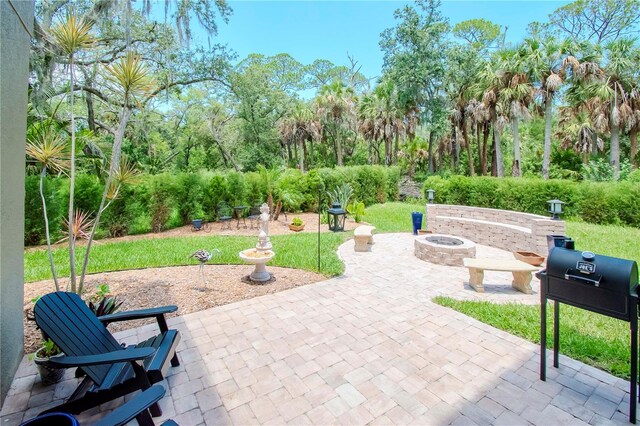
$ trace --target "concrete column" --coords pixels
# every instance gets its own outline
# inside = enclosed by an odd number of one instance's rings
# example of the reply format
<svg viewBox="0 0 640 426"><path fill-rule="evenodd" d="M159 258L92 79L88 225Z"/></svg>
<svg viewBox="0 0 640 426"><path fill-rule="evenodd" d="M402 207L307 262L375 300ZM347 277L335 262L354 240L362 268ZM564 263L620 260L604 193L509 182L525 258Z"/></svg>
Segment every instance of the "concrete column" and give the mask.
<svg viewBox="0 0 640 426"><path fill-rule="evenodd" d="M25 139L26 129L29 50L33 22L34 4L33 0L1 0L0 5L0 401L4 401L14 374L23 354L23 320L24 268L23 264Z"/></svg>

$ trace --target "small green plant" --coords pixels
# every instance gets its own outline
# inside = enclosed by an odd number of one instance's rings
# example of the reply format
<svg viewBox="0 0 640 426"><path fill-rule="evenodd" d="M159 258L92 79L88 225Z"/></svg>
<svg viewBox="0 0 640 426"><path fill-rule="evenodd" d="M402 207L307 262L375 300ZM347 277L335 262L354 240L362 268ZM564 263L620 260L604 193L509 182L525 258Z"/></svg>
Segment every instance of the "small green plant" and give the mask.
<svg viewBox="0 0 640 426"><path fill-rule="evenodd" d="M33 360L36 354L37 353L38 358L46 359L58 355L62 353L61 349L50 339L45 339L42 344L42 347L35 353L30 355L28 359Z"/></svg>
<svg viewBox="0 0 640 426"><path fill-rule="evenodd" d="M122 305L123 301L118 301L116 296L109 296L110 290L108 284L102 284L98 286L95 294L90 297L88 303L89 308L93 311L96 316L101 316L111 314L117 311Z"/></svg>
<svg viewBox="0 0 640 426"><path fill-rule="evenodd" d="M353 189L351 185L347 183L343 183L337 187L332 191L328 191L328 195L332 203L339 203L342 208L346 207L348 205L349 201L353 194Z"/></svg>
<svg viewBox="0 0 640 426"><path fill-rule="evenodd" d="M295 226L302 226L304 223L301 218L297 217L294 217L292 220L291 224Z"/></svg>
<svg viewBox="0 0 640 426"><path fill-rule="evenodd" d="M347 206L347 212L353 217L356 223L361 223L362 219L365 214L365 204L361 201L355 200Z"/></svg>

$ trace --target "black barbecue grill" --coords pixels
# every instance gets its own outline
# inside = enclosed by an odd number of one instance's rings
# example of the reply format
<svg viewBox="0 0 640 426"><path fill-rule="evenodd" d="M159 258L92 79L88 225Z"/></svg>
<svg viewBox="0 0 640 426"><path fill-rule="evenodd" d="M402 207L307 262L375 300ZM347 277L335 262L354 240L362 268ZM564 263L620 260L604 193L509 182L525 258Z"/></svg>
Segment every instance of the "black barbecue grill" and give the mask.
<svg viewBox="0 0 640 426"><path fill-rule="evenodd" d="M635 261L620 259L596 254L587 251L583 252L565 248L556 247L551 250L548 256L546 269L536 274L540 281L541 309L541 342L540 379L544 381L546 377L546 315L547 299L554 300L554 350L553 366L558 368L559 334L559 304L563 303L604 315L629 322L631 334L630 385L630 422L636 423L637 373L638 351L637 347L638 325L638 267Z"/></svg>

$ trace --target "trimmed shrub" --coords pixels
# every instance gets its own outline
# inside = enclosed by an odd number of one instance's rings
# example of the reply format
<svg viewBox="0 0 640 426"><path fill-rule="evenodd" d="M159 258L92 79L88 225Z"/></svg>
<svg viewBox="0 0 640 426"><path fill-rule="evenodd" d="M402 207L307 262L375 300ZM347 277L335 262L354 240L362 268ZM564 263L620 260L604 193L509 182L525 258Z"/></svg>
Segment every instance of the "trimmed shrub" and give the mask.
<svg viewBox="0 0 640 426"><path fill-rule="evenodd" d="M565 217L577 217L587 222L601 224L624 224L639 227L640 223L640 185L630 182L603 182L599 183L589 182L577 182L565 180L546 180L531 178L501 178L453 176L447 179L432 175L424 181L423 191L426 199L428 189L435 189L435 203L475 206L526 212L543 215L548 215L548 200L559 199L567 203L564 207Z"/></svg>
<svg viewBox="0 0 640 426"><path fill-rule="evenodd" d="M29 175L25 177L25 212L24 245L34 245L41 244L46 242L46 238L42 204L39 192L39 175ZM58 179L53 178L45 178L43 182L43 191L47 206L47 212L49 220L50 234L53 242L57 241L60 232L62 211L57 192Z"/></svg>

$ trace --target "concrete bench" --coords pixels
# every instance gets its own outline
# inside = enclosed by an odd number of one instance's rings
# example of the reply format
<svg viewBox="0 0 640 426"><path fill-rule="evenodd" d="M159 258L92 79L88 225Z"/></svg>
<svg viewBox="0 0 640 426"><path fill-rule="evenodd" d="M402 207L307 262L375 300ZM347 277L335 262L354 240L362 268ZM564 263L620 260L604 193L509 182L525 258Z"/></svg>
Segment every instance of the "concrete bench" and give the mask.
<svg viewBox="0 0 640 426"><path fill-rule="evenodd" d="M372 233L375 228L374 226L362 225L355 228L354 232L355 248L354 246L356 252L367 252L371 250L371 245L374 245L373 237Z"/></svg>
<svg viewBox="0 0 640 426"><path fill-rule="evenodd" d="M477 258L465 258L463 261L464 266L469 269L470 278L469 283L472 288L478 292L484 293L483 279L485 270L496 271L503 271L512 272L513 276L512 286L513 288L526 294L532 294L532 289L530 283L532 279L532 272L540 269L527 263L514 259L499 259Z"/></svg>

